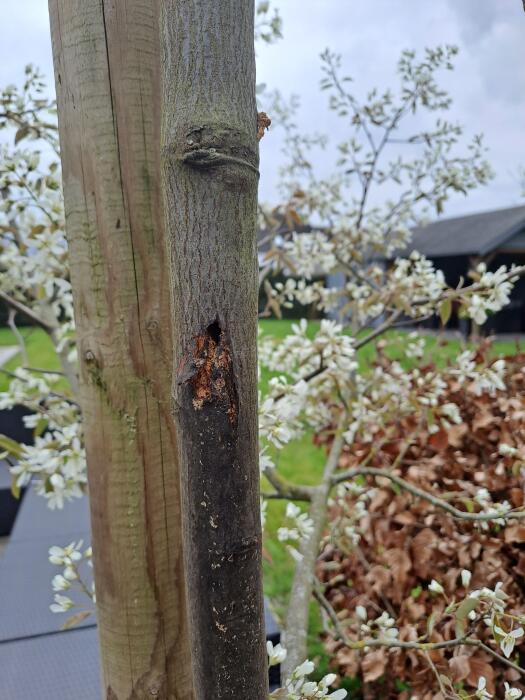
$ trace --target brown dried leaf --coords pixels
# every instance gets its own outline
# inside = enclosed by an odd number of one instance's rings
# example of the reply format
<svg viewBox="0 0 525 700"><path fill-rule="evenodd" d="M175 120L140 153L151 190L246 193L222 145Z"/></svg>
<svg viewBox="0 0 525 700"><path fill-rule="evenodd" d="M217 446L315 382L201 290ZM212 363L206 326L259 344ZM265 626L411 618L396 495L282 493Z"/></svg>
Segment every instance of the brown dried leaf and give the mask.
<svg viewBox="0 0 525 700"><path fill-rule="evenodd" d="M363 678L365 682L370 682L378 680L385 672L387 659L385 649L377 649L377 650L367 653L364 657L362 662Z"/></svg>

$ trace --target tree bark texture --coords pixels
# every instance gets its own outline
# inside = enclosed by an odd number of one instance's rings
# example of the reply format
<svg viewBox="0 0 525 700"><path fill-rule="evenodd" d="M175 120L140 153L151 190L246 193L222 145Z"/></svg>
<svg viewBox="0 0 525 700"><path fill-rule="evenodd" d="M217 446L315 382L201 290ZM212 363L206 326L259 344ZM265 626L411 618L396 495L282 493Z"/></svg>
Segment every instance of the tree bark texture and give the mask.
<svg viewBox="0 0 525 700"><path fill-rule="evenodd" d="M49 0L59 117L67 227L80 363L80 391L88 464L98 621L105 698L113 700L150 699L189 700L192 696L189 637L182 566L182 536L180 522L180 482L171 401L172 346L168 282L160 185L160 51L159 12L156 0Z"/></svg>
<svg viewBox="0 0 525 700"><path fill-rule="evenodd" d="M191 626L195 694L198 700L239 699L267 700L268 695L262 589L257 420L257 379L256 356L257 314L256 207L258 180L257 118L255 94L254 0L167 0L163 5L162 36L163 106L162 156L173 303L174 360L173 387L182 481L185 566Z"/></svg>
<svg viewBox="0 0 525 700"><path fill-rule="evenodd" d="M284 679L291 678L293 671L307 659L308 626L309 622L309 609L314 587L315 569L326 519L328 500L332 485L331 480L339 461L344 442L340 426L337 434L335 435L325 467L321 483L315 487L312 495L309 516L313 522L313 529L309 536L302 541L300 548L301 558L296 564L288 606L285 620L284 645L288 652L286 658L281 665L281 672Z"/></svg>

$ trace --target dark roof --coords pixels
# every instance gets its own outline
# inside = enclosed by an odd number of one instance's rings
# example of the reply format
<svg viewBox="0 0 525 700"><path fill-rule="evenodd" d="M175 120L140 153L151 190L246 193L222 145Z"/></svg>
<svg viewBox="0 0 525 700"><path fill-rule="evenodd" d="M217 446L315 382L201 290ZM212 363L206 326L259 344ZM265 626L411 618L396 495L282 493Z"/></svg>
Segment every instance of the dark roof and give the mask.
<svg viewBox="0 0 525 700"><path fill-rule="evenodd" d="M485 212L461 217L441 219L425 226L416 228L409 249L418 251L430 258L461 255L485 255L501 246L516 234L525 229L525 206L516 207Z"/></svg>

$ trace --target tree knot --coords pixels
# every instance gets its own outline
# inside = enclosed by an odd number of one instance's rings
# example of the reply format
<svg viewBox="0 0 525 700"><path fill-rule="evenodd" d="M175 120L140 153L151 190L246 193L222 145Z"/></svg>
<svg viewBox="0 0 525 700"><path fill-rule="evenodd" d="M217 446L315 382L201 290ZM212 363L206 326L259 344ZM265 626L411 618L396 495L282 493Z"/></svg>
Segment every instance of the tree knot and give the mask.
<svg viewBox="0 0 525 700"><path fill-rule="evenodd" d="M180 158L181 162L196 169L209 170L230 165L240 166L251 170L259 176L259 171L257 167L258 157L249 138L240 130L224 124L207 124L195 126L186 133L185 140Z"/></svg>

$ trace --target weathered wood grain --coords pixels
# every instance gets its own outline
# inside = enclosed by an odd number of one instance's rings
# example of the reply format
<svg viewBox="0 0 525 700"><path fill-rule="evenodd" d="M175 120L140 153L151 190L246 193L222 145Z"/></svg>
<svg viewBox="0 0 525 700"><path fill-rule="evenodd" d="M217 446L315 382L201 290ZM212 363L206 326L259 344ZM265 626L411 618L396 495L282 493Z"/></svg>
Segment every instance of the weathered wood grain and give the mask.
<svg viewBox="0 0 525 700"><path fill-rule="evenodd" d="M79 349L81 398L88 463L98 618L105 697L119 700L151 698L175 700L192 698L188 631L182 565L179 472L170 396L172 348L168 285L160 191L160 107L158 6L156 0L49 0L59 117L67 227Z"/></svg>

